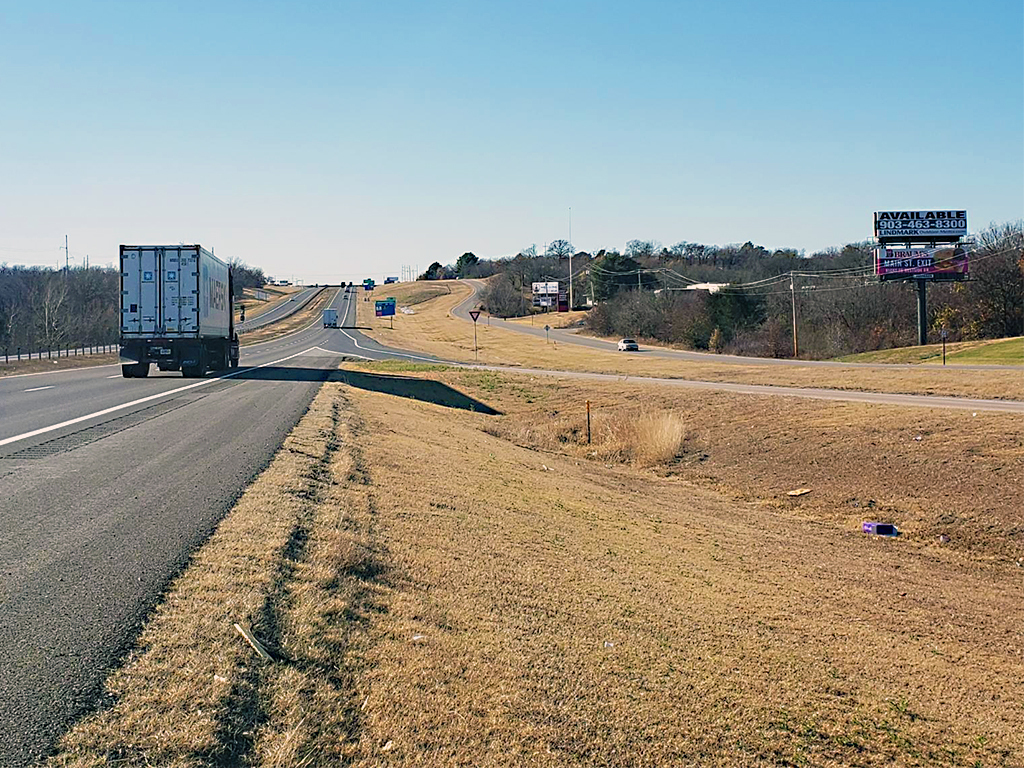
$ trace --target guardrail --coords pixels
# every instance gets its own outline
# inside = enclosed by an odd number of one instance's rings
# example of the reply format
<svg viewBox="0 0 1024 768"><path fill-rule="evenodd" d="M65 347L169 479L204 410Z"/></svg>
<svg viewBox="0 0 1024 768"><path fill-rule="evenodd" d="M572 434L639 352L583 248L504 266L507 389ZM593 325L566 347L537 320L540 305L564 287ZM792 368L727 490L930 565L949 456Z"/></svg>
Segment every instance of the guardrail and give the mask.
<svg viewBox="0 0 1024 768"><path fill-rule="evenodd" d="M23 347L19 346L14 348L13 353L10 347L3 348L4 364L14 361L49 359L65 357L101 354L118 351L119 344L110 344L86 346L74 346L68 345L52 347L38 347L36 351L23 351Z"/></svg>

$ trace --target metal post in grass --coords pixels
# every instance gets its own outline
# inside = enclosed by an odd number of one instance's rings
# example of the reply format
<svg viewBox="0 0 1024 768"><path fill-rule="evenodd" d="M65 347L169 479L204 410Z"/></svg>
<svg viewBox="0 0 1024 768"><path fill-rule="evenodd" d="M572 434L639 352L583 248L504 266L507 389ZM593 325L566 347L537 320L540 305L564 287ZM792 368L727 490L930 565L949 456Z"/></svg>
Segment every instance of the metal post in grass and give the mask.
<svg viewBox="0 0 1024 768"><path fill-rule="evenodd" d="M469 313L473 321L474 339L474 360L478 362L477 328L477 321L481 311L479 310L470 310Z"/></svg>
<svg viewBox="0 0 1024 768"><path fill-rule="evenodd" d="M587 441L588 445L591 444L591 404L589 400L586 401L587 425Z"/></svg>

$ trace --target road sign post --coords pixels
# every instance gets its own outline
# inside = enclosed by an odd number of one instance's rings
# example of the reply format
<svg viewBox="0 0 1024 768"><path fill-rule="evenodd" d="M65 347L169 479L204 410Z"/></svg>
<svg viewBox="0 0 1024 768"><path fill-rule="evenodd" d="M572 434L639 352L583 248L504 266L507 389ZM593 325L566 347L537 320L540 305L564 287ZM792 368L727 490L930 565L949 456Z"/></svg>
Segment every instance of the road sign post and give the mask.
<svg viewBox="0 0 1024 768"><path fill-rule="evenodd" d="M390 326L393 330L393 322L396 306L396 301L394 297L390 297L384 300L375 301L375 315L378 317L391 317Z"/></svg>
<svg viewBox="0 0 1024 768"><path fill-rule="evenodd" d="M550 326L546 324L544 327L545 333L546 343L549 343L549 336Z"/></svg>
<svg viewBox="0 0 1024 768"><path fill-rule="evenodd" d="M477 322L480 315L480 310L470 310L469 313L473 321L474 335L474 360L478 362L477 328Z"/></svg>

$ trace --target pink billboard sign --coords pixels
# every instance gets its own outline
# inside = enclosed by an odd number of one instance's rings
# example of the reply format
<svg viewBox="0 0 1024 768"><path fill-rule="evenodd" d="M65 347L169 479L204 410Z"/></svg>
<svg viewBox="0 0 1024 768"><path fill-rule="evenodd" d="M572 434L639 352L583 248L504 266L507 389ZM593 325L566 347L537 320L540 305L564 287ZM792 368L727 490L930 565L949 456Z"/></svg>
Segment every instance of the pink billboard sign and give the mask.
<svg viewBox="0 0 1024 768"><path fill-rule="evenodd" d="M968 253L962 245L951 245L944 247L924 249L920 248L914 249L881 247L876 250L875 269L876 275L883 277L933 277L941 279L965 279L968 271Z"/></svg>

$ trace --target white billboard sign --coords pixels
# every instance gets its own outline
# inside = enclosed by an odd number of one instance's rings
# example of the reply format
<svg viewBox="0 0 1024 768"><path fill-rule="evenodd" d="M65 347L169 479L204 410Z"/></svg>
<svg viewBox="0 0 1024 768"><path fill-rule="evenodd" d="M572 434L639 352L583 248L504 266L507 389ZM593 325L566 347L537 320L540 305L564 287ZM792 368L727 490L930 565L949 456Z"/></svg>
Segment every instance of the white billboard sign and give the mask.
<svg viewBox="0 0 1024 768"><path fill-rule="evenodd" d="M892 211L874 212L875 236L881 239L910 241L958 238L967 236L967 212L963 210L942 210L938 211Z"/></svg>
<svg viewBox="0 0 1024 768"><path fill-rule="evenodd" d="M559 292L559 284L556 280L552 282L536 282L532 283L532 293L536 295L557 295Z"/></svg>

